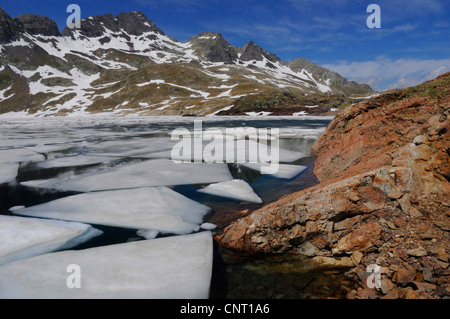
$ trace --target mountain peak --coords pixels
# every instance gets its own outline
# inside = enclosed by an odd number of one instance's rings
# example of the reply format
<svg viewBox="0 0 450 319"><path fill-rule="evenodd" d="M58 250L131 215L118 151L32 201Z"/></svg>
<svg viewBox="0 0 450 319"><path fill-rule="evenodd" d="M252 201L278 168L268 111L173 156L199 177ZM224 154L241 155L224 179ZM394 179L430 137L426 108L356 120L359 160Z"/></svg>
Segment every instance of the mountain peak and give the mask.
<svg viewBox="0 0 450 319"><path fill-rule="evenodd" d="M133 11L128 13L121 13L116 16L116 20L118 21L118 26L125 31L130 34L138 36L146 32L153 32L161 34L165 33L160 29L149 19L146 16L143 12L137 11Z"/></svg>
<svg viewBox="0 0 450 319"><path fill-rule="evenodd" d="M249 61L254 60L259 61L263 61L263 57L264 57L271 62L280 62L281 60L279 57L274 54L268 52L257 45L252 41L251 41L245 45L242 50L243 51L240 57L241 61Z"/></svg>
<svg viewBox="0 0 450 319"><path fill-rule="evenodd" d="M194 37L193 37L188 41L210 40L212 41L223 37L221 33L213 32L214 31L209 31L207 32L203 32Z"/></svg>
<svg viewBox="0 0 450 319"><path fill-rule="evenodd" d="M217 62L232 63L237 60L238 56L236 49L228 43L224 37L220 33L210 32L204 32L190 39L189 42L194 50L198 55L211 62Z"/></svg>
<svg viewBox="0 0 450 319"><path fill-rule="evenodd" d="M81 27L79 31L82 36L89 37L100 37L108 30L116 33L117 32L123 31L131 35L139 36L147 32L153 32L164 35L164 32L155 25L152 21L148 19L144 13L137 11L119 13L115 18L111 13L103 15L93 16L81 20ZM66 27L62 34L65 36L73 36L75 29Z"/></svg>
<svg viewBox="0 0 450 319"><path fill-rule="evenodd" d="M62 36L58 29L57 25L54 21L47 17L31 14L25 14L17 17L16 19L23 25L24 31L32 35L56 36Z"/></svg>

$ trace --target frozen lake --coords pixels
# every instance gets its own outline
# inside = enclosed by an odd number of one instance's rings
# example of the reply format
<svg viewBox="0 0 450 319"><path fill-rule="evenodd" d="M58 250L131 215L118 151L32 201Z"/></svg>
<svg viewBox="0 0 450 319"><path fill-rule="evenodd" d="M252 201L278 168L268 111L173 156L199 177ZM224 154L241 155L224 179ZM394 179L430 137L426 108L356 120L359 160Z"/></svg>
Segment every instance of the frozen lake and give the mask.
<svg viewBox="0 0 450 319"><path fill-rule="evenodd" d="M313 158L310 149L330 122L331 118L214 117L198 118L178 117L90 118L0 118L0 215L15 216L16 220L0 219L0 232L4 234L0 243L0 262L2 249L9 253L0 269L0 284L9 289L1 297L50 297L77 298L84 296L91 298L188 298L227 297L235 287L229 286L236 278L223 279L231 274L223 269L236 266L235 260L230 264L211 238L239 216L244 209L251 211L290 193L312 186L317 182L312 173ZM260 163L220 162L210 163L199 161L193 151L192 162L174 163L171 152L178 141L171 139L175 129L184 129L196 134L194 121L201 121L203 132L225 131L229 128L277 129L277 137L280 165L277 173L263 173ZM39 232L28 223L49 220L64 221L63 228L72 224L89 226L91 236L80 236L80 233L44 225ZM66 288L65 264L78 264L84 270L82 280L85 284L79 289ZM234 138L247 141L248 145L261 142L256 136L239 136ZM46 282L55 289L45 290L32 278L45 278ZM30 290L20 290L21 280L32 282ZM203 150L212 139L208 137L201 144ZM31 268L39 273L25 275ZM22 244L16 249L14 245L19 239ZM272 135L268 140L267 145L274 143ZM154 259L149 263L144 252ZM253 298L244 292L241 298ZM220 139L230 138L225 133ZM13 227L16 232L5 232Z"/></svg>

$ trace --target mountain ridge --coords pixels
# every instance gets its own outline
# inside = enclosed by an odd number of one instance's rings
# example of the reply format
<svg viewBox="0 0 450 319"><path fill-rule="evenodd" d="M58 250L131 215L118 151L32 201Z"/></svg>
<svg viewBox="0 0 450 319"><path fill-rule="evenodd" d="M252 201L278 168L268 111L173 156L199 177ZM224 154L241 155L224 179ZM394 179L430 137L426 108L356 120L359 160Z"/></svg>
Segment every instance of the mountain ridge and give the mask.
<svg viewBox="0 0 450 319"><path fill-rule="evenodd" d="M49 18L32 14L27 14L12 18L0 8L0 113L17 112L39 115L60 115L101 113L155 115L205 115L218 114L225 109L232 110L237 99L251 95L262 96L282 94L293 96L296 103L290 114L311 111L311 103L319 104L330 96L341 95L345 103L351 103L350 95L370 95L374 91L367 85L360 85L304 59L285 61L250 41L242 47L234 47L220 33L204 32L184 42L177 41L166 34L141 12L135 11L120 13L115 16L109 13L82 19L80 29L66 27L61 33L54 21ZM250 106L249 112L260 111L261 104ZM329 111L343 103L337 103L321 111Z"/></svg>

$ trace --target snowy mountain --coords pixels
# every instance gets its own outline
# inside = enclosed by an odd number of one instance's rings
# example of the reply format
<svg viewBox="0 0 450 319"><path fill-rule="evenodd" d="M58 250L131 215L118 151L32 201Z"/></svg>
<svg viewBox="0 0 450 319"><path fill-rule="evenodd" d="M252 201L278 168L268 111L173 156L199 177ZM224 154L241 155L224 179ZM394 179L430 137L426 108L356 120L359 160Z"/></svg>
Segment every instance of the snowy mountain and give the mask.
<svg viewBox="0 0 450 319"><path fill-rule="evenodd" d="M167 35L141 12L120 13L116 16L109 14L87 18L81 21L81 28L66 28L60 33L55 22L46 17L34 15L23 15L13 18L0 8L0 113L44 115L77 115L97 113L148 115L191 115L263 113L260 114L322 114L350 101L349 97L353 95L367 95L374 91L368 86L348 81L341 76L303 59L286 62L251 42L240 48L230 45L221 34L210 32L202 33L186 42L180 42Z"/></svg>

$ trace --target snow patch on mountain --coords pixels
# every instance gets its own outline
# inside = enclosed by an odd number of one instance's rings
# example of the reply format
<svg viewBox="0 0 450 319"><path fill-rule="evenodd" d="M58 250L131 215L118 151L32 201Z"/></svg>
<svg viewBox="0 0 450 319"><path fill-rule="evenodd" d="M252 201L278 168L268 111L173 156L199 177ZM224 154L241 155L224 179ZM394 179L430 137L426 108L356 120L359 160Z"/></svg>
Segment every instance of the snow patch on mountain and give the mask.
<svg viewBox="0 0 450 319"><path fill-rule="evenodd" d="M27 86L30 95L39 97L34 106L33 116L63 115L86 115L105 112L123 113L127 112L139 114L154 110L150 115L172 114L181 103L202 106L205 102L204 112L211 114L238 98L260 89L297 90L302 92L331 94L336 92L336 83L321 69L321 74L315 74L310 64L302 61L293 64L285 62L251 42L240 48L232 46L218 33L206 32L183 43L168 36L141 12L129 12L114 16L110 14L82 19L82 29L66 29L61 33L54 31L54 23L48 18L40 17L48 26L48 30L32 32L14 31L10 41L0 40L0 74L17 77L17 81L0 88L0 114L7 111L22 112L27 108L19 94ZM164 99L146 87L152 84L177 88L194 93L190 95L173 95L169 87L158 94L166 94ZM153 72L159 74L159 78L142 76ZM33 21L37 16L28 18L27 23L34 25ZM140 94L136 93L132 86L142 89ZM218 107L212 107L211 100L216 101ZM160 66L160 70L156 71L156 66ZM338 79L344 84L345 79ZM12 19L5 13L7 19Z"/></svg>

